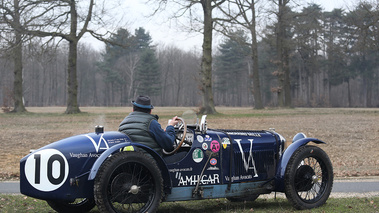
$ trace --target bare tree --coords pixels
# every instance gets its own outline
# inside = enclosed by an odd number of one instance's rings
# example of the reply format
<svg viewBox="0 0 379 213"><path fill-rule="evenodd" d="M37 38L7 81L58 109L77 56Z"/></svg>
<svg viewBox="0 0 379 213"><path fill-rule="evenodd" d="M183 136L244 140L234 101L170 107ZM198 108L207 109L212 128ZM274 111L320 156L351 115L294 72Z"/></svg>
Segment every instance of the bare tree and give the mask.
<svg viewBox="0 0 379 213"><path fill-rule="evenodd" d="M14 108L13 112L22 112L26 111L23 101L22 72L23 67L22 66L22 43L23 45L21 28L20 15L20 8L19 1L15 0L14 3L13 23L12 23L14 30L15 40L13 48L14 66Z"/></svg>
<svg viewBox="0 0 379 213"><path fill-rule="evenodd" d="M198 72L200 65L200 58L197 52L187 52L180 49L174 46L159 45L158 52L158 59L162 72L162 88L161 99L158 104L165 106L195 106L201 103L201 100L198 101L197 88L193 86L198 83L196 79L199 73Z"/></svg>
<svg viewBox="0 0 379 213"><path fill-rule="evenodd" d="M199 2L202 6L204 19L203 24L204 22L203 35L203 53L202 57L200 74L201 76L201 81L200 90L202 93L202 106L200 109L200 113L207 114L212 114L216 113L214 102L212 87L212 48L213 28L213 24L214 20L212 14L213 10L224 2L224 0L219 1L207 0L202 0Z"/></svg>
<svg viewBox="0 0 379 213"><path fill-rule="evenodd" d="M200 73L200 83L199 88L201 92L202 98L202 105L200 109L200 113L208 114L212 114L216 113L216 112L212 87L212 50L213 32L213 28L215 19L212 12L227 0L189 0L185 1L175 0L159 0L159 8L161 9L165 7L170 1L180 6L174 16L175 18L182 17L185 13L189 13L191 17L191 23L193 22L200 21L202 24L203 42L202 49L202 55ZM202 11L202 21L198 20L191 15L196 14L196 5L201 5ZM195 29L191 27L192 31Z"/></svg>
<svg viewBox="0 0 379 213"><path fill-rule="evenodd" d="M250 32L251 38L251 43L247 45L249 45L251 49L251 55L253 62L252 73L250 77L253 83L253 87L251 91L254 97L255 104L254 109L262 109L263 107L261 92L260 83L259 73L258 52L257 34L256 25L257 25L256 20L257 17L256 12L256 6L259 0L229 0L226 8L220 7L220 9L226 17L226 19L219 19L218 23L222 30L223 34L227 36L231 34L228 33L231 27L225 24L231 24L235 26L241 26Z"/></svg>
<svg viewBox="0 0 379 213"><path fill-rule="evenodd" d="M95 17L97 17L97 23L104 24L102 21L101 16L94 16L94 10L95 4L94 0L90 0L89 2L73 0L64 0L54 1L44 0L47 2L52 2L54 3L52 11L41 16L39 20L44 20L48 22L34 22L38 25L48 24L51 29L49 30L28 30L28 33L36 36L45 37L59 37L69 43L67 74L67 107L65 113L69 114L76 113L80 113L78 101L78 86L77 73L78 43L85 33L89 33L96 38L105 41L104 37L88 27L92 19L93 22ZM99 8L99 11L104 11L104 8ZM83 14L79 14L80 11L84 11ZM101 5L100 3L95 5Z"/></svg>
<svg viewBox="0 0 379 213"><path fill-rule="evenodd" d="M278 102L280 107L286 106L287 108L292 106L291 92L290 79L289 54L289 40L288 36L289 32L288 31L290 23L289 16L290 12L289 5L290 0L273 0L277 2L278 9L279 10L275 13L277 17L276 32L276 39L277 59L275 62L278 68L275 74L278 79L278 88L275 90L278 94Z"/></svg>
<svg viewBox="0 0 379 213"><path fill-rule="evenodd" d="M138 64L140 60L140 54L135 53L131 53L131 54L120 57L117 61L116 68L120 71L120 75L124 82L128 82L124 84L124 85L126 92L120 95L124 96L122 97L126 96L126 99L130 101L133 97L136 97L136 92L138 92L134 89L137 88L138 84L136 86L137 70Z"/></svg>
<svg viewBox="0 0 379 213"><path fill-rule="evenodd" d="M30 15L30 10L35 9L35 5L31 4L27 1L20 2L20 0L2 0L0 6L1 15L0 22L1 23L0 36L1 39L7 42L5 49L5 51L10 53L10 55L13 60L13 67L14 75L13 90L14 108L12 112L26 112L23 100L23 78L22 80L23 65L22 50L24 41L29 38L25 36L25 32L23 29L29 26L30 22L37 16L43 13L37 13L37 15L33 16Z"/></svg>

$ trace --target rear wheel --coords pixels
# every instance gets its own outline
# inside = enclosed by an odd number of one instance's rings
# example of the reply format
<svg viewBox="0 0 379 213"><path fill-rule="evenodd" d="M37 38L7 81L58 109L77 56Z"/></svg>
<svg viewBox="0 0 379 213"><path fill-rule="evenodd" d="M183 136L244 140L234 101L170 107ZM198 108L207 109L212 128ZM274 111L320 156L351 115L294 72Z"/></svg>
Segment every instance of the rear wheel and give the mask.
<svg viewBox="0 0 379 213"><path fill-rule="evenodd" d="M163 192L163 183L160 171L157 165L153 159L139 152L121 152L113 155L107 160L103 164L100 168L95 180L94 187L94 192L95 200L100 212L155 212L159 204L160 204Z"/></svg>
<svg viewBox="0 0 379 213"><path fill-rule="evenodd" d="M285 193L287 198L293 205L296 209L309 209L318 207L324 204L328 198L331 192L333 183L333 169L329 158L325 152L321 149L319 147L307 145L299 148L292 156L289 161L285 174Z"/></svg>
<svg viewBox="0 0 379 213"><path fill-rule="evenodd" d="M64 212L77 213L81 213L90 211L95 205L95 203L94 199L83 198L81 199L77 199L72 202L67 201L55 200L49 200L47 201L48 205L56 211L59 212L66 213Z"/></svg>

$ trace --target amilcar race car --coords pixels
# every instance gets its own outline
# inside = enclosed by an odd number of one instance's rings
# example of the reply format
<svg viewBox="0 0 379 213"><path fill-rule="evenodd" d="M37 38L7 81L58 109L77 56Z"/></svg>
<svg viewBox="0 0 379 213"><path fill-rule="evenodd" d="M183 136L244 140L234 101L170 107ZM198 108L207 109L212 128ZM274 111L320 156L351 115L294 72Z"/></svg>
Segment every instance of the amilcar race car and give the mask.
<svg viewBox="0 0 379 213"><path fill-rule="evenodd" d="M315 138L308 138L302 133L296 134L291 144L285 149L285 139L272 129L256 131L244 130L214 129L207 128L206 115L202 116L200 122L195 116L193 124L187 124L183 117L175 128L177 137L173 152L163 152L167 155L181 154L183 157L177 162L167 163L164 158L148 147L134 142L125 134L115 131L104 132L104 127L96 127L95 132L71 137L52 143L30 153L20 160L20 190L22 194L47 201L51 208L59 212L89 212L96 204L100 212L155 212L161 202L198 200L202 199L225 198L231 201L254 201L259 195L274 192L284 192L290 203L297 209L307 209L319 207L325 203L331 193L333 182L333 169L330 159L322 149L308 143L324 144L325 142Z"/></svg>

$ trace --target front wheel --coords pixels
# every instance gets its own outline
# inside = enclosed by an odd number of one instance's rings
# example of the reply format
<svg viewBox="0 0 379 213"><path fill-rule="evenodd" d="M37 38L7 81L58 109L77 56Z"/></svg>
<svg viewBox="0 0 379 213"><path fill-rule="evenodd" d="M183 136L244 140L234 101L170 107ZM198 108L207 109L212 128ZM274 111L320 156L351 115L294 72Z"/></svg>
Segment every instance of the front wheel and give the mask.
<svg viewBox="0 0 379 213"><path fill-rule="evenodd" d="M101 212L110 212L114 213L123 212L155 212L159 205L163 194L163 182L159 168L153 159L140 152L120 152L113 155L102 164L95 179L94 188L94 195L97 206Z"/></svg>
<svg viewBox="0 0 379 213"><path fill-rule="evenodd" d="M285 174L285 193L287 198L293 205L297 209L309 209L318 207L324 204L328 198L331 192L333 183L333 168L330 159L324 151L318 147L307 145L306 146L300 147L290 158Z"/></svg>

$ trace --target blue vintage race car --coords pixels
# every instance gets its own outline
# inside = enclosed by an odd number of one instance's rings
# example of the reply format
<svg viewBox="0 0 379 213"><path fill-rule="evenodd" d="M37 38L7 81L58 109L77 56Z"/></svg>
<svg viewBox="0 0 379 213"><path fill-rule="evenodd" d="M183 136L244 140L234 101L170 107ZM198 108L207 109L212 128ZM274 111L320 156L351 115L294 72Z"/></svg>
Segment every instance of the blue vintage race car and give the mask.
<svg viewBox="0 0 379 213"><path fill-rule="evenodd" d="M96 205L101 212L154 212L162 201L180 201L217 198L226 198L232 201L255 200L259 195L274 192L283 192L296 209L308 209L318 207L324 204L330 195L333 183L333 169L330 159L322 149L307 143L323 144L323 141L313 138L307 138L302 132L295 136L291 145L284 151L285 139L273 130L254 131L240 130L212 129L207 128L206 115L198 122L187 125L183 118L176 128L177 141L173 152L164 152L168 155L182 155L181 160L169 163L149 147L131 141L127 135L115 131L107 132L101 127L97 127L95 132L71 137L55 142L32 152L20 160L20 181L21 193L36 198L46 200L53 209L59 212L85 212L90 210Z"/></svg>

